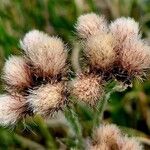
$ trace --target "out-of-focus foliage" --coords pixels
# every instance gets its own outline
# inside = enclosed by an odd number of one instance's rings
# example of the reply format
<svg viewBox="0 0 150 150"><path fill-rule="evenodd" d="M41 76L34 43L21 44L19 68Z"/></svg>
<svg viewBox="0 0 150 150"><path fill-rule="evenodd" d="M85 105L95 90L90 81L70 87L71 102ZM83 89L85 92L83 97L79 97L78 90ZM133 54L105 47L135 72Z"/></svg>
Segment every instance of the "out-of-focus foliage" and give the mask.
<svg viewBox="0 0 150 150"><path fill-rule="evenodd" d="M121 16L129 16L134 18L140 23L142 35L150 42L150 0L1 0L0 5L0 69L2 72L2 67L6 58L7 58L12 54L21 54L19 46L19 39L28 31L35 28L46 32L52 35L59 35L68 45L71 50L74 49L76 39L74 26L77 18L80 14L93 11L97 13L104 14L110 21ZM33 119L29 119L25 125L19 124L15 130L0 128L0 149L40 149L48 149L48 147L52 147L56 149L55 145L61 145L62 149L66 147L63 142L67 143L67 146L74 147L79 144L77 140L83 141L81 137L91 136L91 127L94 123L93 118L94 112L92 110L78 104L75 109L76 114L72 114L71 110L65 113L69 122L69 123L64 122L67 120L50 120L46 125L40 117ZM122 127L126 132L131 133L131 129L134 129L132 133L141 134L148 139L150 132L150 81L149 79L141 83L134 81L134 86L122 92L118 92L112 93L109 102L107 109L104 114L105 121L116 123ZM78 140L72 138L74 138L75 133ZM74 116L79 116L81 117L74 118ZM2 83L0 86L2 91ZM111 88L111 84L107 88Z"/></svg>

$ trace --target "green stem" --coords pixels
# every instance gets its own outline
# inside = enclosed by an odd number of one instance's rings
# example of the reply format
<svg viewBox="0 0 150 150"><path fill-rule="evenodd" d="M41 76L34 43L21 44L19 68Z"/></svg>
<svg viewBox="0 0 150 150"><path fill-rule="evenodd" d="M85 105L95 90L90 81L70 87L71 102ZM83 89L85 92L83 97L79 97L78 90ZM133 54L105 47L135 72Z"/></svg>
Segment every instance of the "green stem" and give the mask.
<svg viewBox="0 0 150 150"><path fill-rule="evenodd" d="M115 86L112 90L107 93L106 94L102 99L100 99L98 104L97 111L95 114L93 126L94 129L100 125L100 122L101 124L103 119L104 113L104 112L106 108L108 101L110 98L110 96L113 92L121 90L117 87L119 86Z"/></svg>
<svg viewBox="0 0 150 150"><path fill-rule="evenodd" d="M105 98L100 99L100 101L97 108L97 112L95 114L93 126L94 129L99 126L100 123L102 122L105 109L107 104L108 98L104 97Z"/></svg>
<svg viewBox="0 0 150 150"><path fill-rule="evenodd" d="M50 131L49 131L47 126L45 122L42 118L41 116L36 116L35 118L36 122L39 126L39 129L44 138L45 138L47 147L49 149L56 150L57 149L56 144L54 140L54 139L50 133Z"/></svg>
<svg viewBox="0 0 150 150"><path fill-rule="evenodd" d="M82 127L81 126L77 115L72 107L70 107L66 109L65 112L65 116L69 123L70 123L71 127L76 135L77 141L78 139L77 144L77 148L79 149L83 149L83 145L82 132Z"/></svg>

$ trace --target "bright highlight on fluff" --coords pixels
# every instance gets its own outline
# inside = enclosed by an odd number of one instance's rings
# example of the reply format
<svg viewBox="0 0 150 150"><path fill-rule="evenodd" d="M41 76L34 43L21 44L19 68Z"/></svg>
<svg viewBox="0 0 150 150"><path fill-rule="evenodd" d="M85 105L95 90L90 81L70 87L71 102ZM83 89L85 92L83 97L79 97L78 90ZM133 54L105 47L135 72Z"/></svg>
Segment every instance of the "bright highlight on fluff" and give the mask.
<svg viewBox="0 0 150 150"><path fill-rule="evenodd" d="M123 142L122 145L121 147L120 145L121 149L122 150L143 150L143 148L140 144L135 138L131 138L125 137Z"/></svg>
<svg viewBox="0 0 150 150"><path fill-rule="evenodd" d="M116 53L114 49L116 43L114 38L113 38L112 34L100 34L96 36L93 36L87 40L87 42L85 44L85 54L88 58L90 60L90 64L93 68L102 69L106 69L111 67L115 61L116 59Z"/></svg>
<svg viewBox="0 0 150 150"><path fill-rule="evenodd" d="M78 100L82 102L82 101L88 104L93 106L98 100L102 95L103 91L101 85L100 87L100 83L101 79L99 77L92 75L79 75L78 77L74 79L71 83L72 89L72 93L77 99Z"/></svg>
<svg viewBox="0 0 150 150"><path fill-rule="evenodd" d="M78 18L77 22L76 27L77 32L80 38L85 39L86 39L92 35L97 35L95 34L100 33L107 32L108 31L107 24L107 23L104 17L102 16L97 15L93 13L89 13L89 14L82 15Z"/></svg>
<svg viewBox="0 0 150 150"><path fill-rule="evenodd" d="M10 125L14 125L19 119L23 118L23 117L26 113L26 105L25 100L22 95L16 94L12 94L14 95L1 95L0 98L0 124L6 126Z"/></svg>
<svg viewBox="0 0 150 150"><path fill-rule="evenodd" d="M66 98L64 94L65 90L65 88L63 84L61 83L57 83L53 84L47 83L46 85L42 85L37 89L31 90L29 95L28 98L27 97L30 106L33 110L33 112L41 115L45 117L53 115L53 113L61 109L64 104L65 104L66 100Z"/></svg>
<svg viewBox="0 0 150 150"><path fill-rule="evenodd" d="M5 80L6 84L13 88L22 89L26 87L30 86L31 82L31 75L28 65L26 63L25 59L19 56L11 56L6 62L3 69L3 74L4 72L3 79Z"/></svg>
<svg viewBox="0 0 150 150"><path fill-rule="evenodd" d="M136 23L134 19L127 17L129 18L122 17L115 20L115 21L110 24L110 30L111 32L118 41L119 42L123 42L124 39L127 38L131 37L138 38L139 34L139 24L137 22Z"/></svg>
<svg viewBox="0 0 150 150"><path fill-rule="evenodd" d="M61 39L60 39L56 37L51 37L44 33L37 30L33 30L26 34L22 41L21 40L21 45L26 54L29 59L31 64L41 76L47 77L48 76L54 77L58 75L59 74L64 73L66 64L67 55L67 51Z"/></svg>

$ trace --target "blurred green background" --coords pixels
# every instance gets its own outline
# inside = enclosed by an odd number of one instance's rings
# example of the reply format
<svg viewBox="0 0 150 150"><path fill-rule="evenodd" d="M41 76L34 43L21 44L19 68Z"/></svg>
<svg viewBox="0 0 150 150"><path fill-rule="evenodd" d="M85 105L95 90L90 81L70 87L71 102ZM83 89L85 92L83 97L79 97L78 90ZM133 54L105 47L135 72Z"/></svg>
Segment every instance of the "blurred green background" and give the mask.
<svg viewBox="0 0 150 150"><path fill-rule="evenodd" d="M70 49L70 54L74 47L76 39L75 30L74 26L78 16L84 13L93 12L100 14L104 14L107 18L109 22L120 16L128 16L132 17L139 22L143 38L145 38L150 44L150 0L0 0L0 68L1 72L5 61L12 54L20 55L21 53L19 45L19 41L25 33L32 29L38 29L46 32L52 35L57 35L63 39ZM147 80L140 84L135 81L132 90L130 88L123 92L117 92L112 94L107 109L104 114L105 121L116 123L129 133L138 134L142 135L148 139L150 136L150 80ZM0 128L0 150L6 149L10 150L13 149L44 149L44 147L49 147L49 140L56 142L63 147L62 141L59 141L59 137L69 137L70 132L66 124L56 124L57 121L50 121L48 125L41 125L42 120L36 117L35 122L30 121L24 125L22 124L14 130L8 129ZM79 111L83 125L93 119L91 113L87 114L83 111ZM47 134L47 131L51 131L53 138ZM3 86L1 82L1 92L3 94ZM68 140L68 146L70 141Z"/></svg>

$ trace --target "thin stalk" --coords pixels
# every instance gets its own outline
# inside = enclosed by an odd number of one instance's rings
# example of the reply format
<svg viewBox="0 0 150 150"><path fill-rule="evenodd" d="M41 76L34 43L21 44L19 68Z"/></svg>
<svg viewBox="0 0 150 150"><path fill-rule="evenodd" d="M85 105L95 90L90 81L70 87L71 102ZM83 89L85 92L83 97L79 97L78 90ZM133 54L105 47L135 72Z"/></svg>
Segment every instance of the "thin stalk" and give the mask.
<svg viewBox="0 0 150 150"><path fill-rule="evenodd" d="M101 99L100 98L99 103L97 108L97 112L95 114L93 126L94 129L99 126L100 123L102 122L105 109L107 105L108 98L105 97Z"/></svg>
<svg viewBox="0 0 150 150"><path fill-rule="evenodd" d="M112 91L110 91L104 95L104 97L100 99L97 107L94 119L93 128L94 129L100 125L100 122L101 124L103 119L104 113L104 112L106 108L108 101L110 98L111 94L115 92L115 91L119 91L124 90L122 86L115 86L115 87L110 90Z"/></svg>
<svg viewBox="0 0 150 150"><path fill-rule="evenodd" d="M41 116L36 116L36 118L35 118L37 125L38 123L39 129L40 131L44 138L45 138L47 147L49 149L56 150L57 149L56 144L54 139L50 133L50 131L49 131L47 126L45 122L42 118Z"/></svg>
<svg viewBox="0 0 150 150"><path fill-rule="evenodd" d="M26 138L16 134L14 134L13 137L16 142L20 144L19 145L22 147L20 148L27 149L31 149L42 150L46 150L46 148L45 148L41 145L40 144Z"/></svg>
<svg viewBox="0 0 150 150"><path fill-rule="evenodd" d="M67 108L65 112L65 116L69 123L70 123L71 127L76 135L77 141L78 139L77 144L77 148L79 149L83 149L83 144L84 146L83 142L82 133L82 127L81 126L77 115L73 109L74 108L68 107L70 108Z"/></svg>

